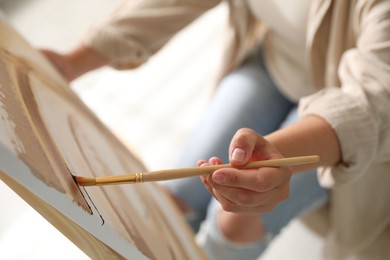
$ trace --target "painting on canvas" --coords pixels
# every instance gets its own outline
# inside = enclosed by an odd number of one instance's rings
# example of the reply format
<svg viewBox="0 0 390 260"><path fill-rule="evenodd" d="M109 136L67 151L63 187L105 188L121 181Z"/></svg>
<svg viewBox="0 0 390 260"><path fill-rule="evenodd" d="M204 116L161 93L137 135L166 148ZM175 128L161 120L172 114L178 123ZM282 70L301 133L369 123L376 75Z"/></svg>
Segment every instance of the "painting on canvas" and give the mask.
<svg viewBox="0 0 390 260"><path fill-rule="evenodd" d="M202 259L203 254L194 241L192 234L168 195L155 183L101 187L79 187L71 175L78 175L93 177L145 171L145 167L94 115L71 90L68 85L39 52L35 50L4 21L0 21L0 36L3 40L0 44L0 178L88 255L93 258L102 258L108 256L118 258L145 259Z"/></svg>

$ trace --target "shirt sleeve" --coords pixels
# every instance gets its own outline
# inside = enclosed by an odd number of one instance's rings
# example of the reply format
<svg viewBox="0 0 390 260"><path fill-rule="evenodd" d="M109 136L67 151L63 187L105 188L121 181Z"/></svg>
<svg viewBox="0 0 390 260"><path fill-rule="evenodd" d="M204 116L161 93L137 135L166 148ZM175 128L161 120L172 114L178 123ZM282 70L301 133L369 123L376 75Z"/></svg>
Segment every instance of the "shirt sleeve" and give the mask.
<svg viewBox="0 0 390 260"><path fill-rule="evenodd" d="M389 1L382 1L382 4L366 7L360 15L358 37L356 43L356 47L349 50L343 54L338 70L338 74L342 87L328 87L317 93L302 99L299 105L300 116L315 115L325 118L335 130L341 146L342 160L338 165L331 167L324 167L319 169L319 180L325 186L331 186L348 182L360 177L361 174L369 174L368 167L374 163L382 163L390 160L390 8Z"/></svg>
<svg viewBox="0 0 390 260"><path fill-rule="evenodd" d="M141 64L147 61L150 56L158 50L172 38L175 34L208 10L216 6L221 0L178 0L174 1L166 0L131 0L125 2L112 14L108 20L98 27L92 28L85 38L84 43L106 58L110 60L112 66L118 69L125 69L129 68L134 64Z"/></svg>

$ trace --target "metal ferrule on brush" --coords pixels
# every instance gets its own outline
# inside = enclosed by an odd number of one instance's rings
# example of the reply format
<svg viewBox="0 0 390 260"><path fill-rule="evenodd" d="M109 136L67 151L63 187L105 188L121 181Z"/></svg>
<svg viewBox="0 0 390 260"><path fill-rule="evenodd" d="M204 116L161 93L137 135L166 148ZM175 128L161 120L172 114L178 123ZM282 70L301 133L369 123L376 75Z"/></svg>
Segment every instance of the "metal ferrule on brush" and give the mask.
<svg viewBox="0 0 390 260"><path fill-rule="evenodd" d="M108 176L94 178L97 186L110 184L112 185L127 184L138 183L142 183L144 182L142 173L136 173L132 175Z"/></svg>

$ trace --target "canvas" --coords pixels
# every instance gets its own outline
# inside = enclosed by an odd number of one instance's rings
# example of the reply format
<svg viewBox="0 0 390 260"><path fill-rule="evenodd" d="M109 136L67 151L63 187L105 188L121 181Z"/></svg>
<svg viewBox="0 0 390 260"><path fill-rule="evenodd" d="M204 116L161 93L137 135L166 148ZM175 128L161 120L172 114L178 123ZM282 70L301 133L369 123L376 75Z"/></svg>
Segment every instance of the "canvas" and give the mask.
<svg viewBox="0 0 390 260"><path fill-rule="evenodd" d="M28 44L6 21L0 20L0 125L0 178L27 202L88 255L94 259L110 258L143 259L201 259L205 257L194 241L192 233L170 198L158 184L152 183L98 187L78 187L71 175L78 175L93 177L145 171L145 167L96 117L73 92L65 81L42 55Z"/></svg>

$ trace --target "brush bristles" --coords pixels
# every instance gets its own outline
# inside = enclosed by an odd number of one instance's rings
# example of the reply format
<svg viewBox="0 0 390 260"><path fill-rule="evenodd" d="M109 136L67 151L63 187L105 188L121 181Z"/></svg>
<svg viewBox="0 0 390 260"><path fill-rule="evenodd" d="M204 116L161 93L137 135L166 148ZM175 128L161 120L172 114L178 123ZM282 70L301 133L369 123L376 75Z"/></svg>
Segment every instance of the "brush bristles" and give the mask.
<svg viewBox="0 0 390 260"><path fill-rule="evenodd" d="M76 176L74 177L76 181L79 184L77 185L84 186L92 186L96 185L96 179L94 178L78 176Z"/></svg>

